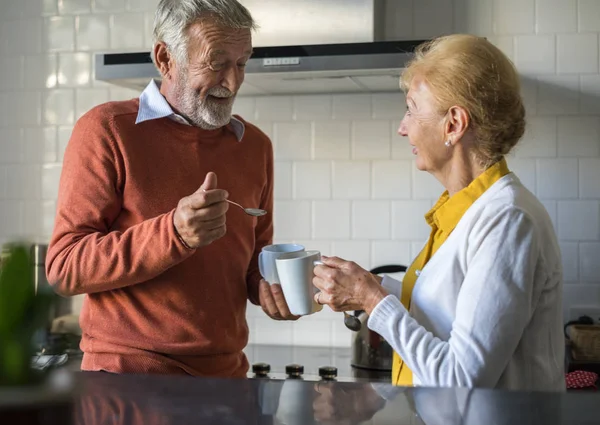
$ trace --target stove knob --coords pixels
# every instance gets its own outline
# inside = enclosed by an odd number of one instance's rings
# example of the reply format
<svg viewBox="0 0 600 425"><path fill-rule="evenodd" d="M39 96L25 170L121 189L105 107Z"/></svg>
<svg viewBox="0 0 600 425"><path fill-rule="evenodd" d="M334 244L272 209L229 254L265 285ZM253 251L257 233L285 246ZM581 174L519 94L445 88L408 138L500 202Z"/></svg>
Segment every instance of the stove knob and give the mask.
<svg viewBox="0 0 600 425"><path fill-rule="evenodd" d="M337 372L338 372L336 367L329 366L319 367L319 376L324 380L334 380L337 376Z"/></svg>
<svg viewBox="0 0 600 425"><path fill-rule="evenodd" d="M270 365L265 363L256 363L252 365L252 371L255 375L257 377L267 377L269 372L270 372Z"/></svg>
<svg viewBox="0 0 600 425"><path fill-rule="evenodd" d="M291 364L286 366L286 373L288 376L288 378L300 378L301 376L304 372L304 367L301 365L295 364Z"/></svg>

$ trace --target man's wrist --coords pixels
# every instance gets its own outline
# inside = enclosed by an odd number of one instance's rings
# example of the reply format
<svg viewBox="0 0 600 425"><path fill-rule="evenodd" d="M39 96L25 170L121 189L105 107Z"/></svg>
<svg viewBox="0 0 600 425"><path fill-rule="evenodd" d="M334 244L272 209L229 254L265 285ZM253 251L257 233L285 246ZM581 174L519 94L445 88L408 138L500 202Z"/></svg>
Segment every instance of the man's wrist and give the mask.
<svg viewBox="0 0 600 425"><path fill-rule="evenodd" d="M172 227L173 225L173 230L176 236L180 242L186 249L190 250L194 250L196 248L191 247L183 238L180 234L178 230L177 229L177 225L176 227L174 219L173 217Z"/></svg>

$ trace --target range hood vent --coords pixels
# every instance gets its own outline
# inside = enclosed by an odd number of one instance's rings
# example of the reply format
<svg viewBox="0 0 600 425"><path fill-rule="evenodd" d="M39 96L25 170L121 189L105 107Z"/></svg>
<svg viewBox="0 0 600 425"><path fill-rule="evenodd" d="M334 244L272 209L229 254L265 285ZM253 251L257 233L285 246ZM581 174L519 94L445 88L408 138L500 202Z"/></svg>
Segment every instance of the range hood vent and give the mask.
<svg viewBox="0 0 600 425"><path fill-rule="evenodd" d="M392 10L397 0L240 0L252 13L259 26L258 32L253 36L254 52L246 67L246 78L238 95L244 96L399 91L399 73L410 59L415 48L424 40L402 41L385 40L386 28L386 16L394 16ZM160 76L154 66L149 51L129 53L102 53L95 56L95 79L138 90L142 90L152 78L159 80Z"/></svg>
<svg viewBox="0 0 600 425"><path fill-rule="evenodd" d="M399 90L399 76L402 68L412 56L414 49L421 41L386 41L380 42L301 46L255 47L253 56L247 63L245 80L239 92L239 96L276 95L331 93L382 92ZM108 53L96 55L95 79L138 90L142 90L152 78L159 80L160 75L151 61L149 52L137 53Z"/></svg>

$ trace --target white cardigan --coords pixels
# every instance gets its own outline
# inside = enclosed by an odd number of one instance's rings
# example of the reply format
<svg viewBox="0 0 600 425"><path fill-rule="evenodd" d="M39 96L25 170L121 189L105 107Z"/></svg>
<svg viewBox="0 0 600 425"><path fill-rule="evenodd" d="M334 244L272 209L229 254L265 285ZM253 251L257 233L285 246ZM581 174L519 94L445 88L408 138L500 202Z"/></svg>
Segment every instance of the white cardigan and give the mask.
<svg viewBox="0 0 600 425"><path fill-rule="evenodd" d="M383 285L391 293L375 307L368 321L369 328L385 338L413 372L413 385L441 387L459 386L500 388L513 390L565 391L564 364L564 338L562 328L562 267L560 251L552 223L544 207L533 194L526 189L514 174L509 173L494 184L468 209L452 233L420 272L412 294L410 315L399 301L401 283L385 275Z"/></svg>

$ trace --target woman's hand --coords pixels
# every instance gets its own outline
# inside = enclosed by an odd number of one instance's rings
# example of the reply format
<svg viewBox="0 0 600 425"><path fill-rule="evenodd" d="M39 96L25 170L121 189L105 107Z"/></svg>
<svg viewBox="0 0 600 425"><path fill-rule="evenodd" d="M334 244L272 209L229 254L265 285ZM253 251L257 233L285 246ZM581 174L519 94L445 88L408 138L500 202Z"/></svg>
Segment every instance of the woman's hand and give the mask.
<svg viewBox="0 0 600 425"><path fill-rule="evenodd" d="M322 291L314 295L316 303L329 305L332 310L338 311L363 310L370 314L377 304L388 295L381 285L381 278L365 270L353 262L346 261L337 257L327 257L323 256L322 261L325 265L315 266L313 284Z"/></svg>

